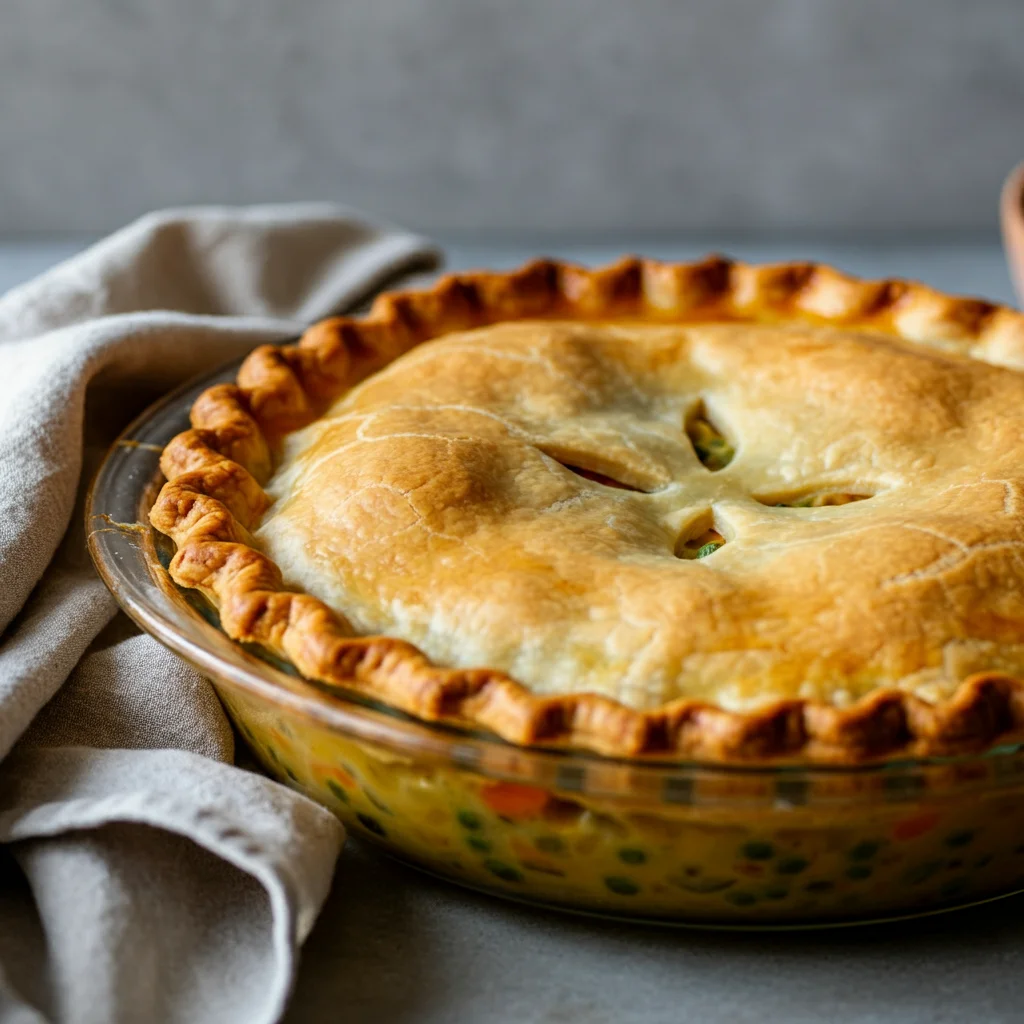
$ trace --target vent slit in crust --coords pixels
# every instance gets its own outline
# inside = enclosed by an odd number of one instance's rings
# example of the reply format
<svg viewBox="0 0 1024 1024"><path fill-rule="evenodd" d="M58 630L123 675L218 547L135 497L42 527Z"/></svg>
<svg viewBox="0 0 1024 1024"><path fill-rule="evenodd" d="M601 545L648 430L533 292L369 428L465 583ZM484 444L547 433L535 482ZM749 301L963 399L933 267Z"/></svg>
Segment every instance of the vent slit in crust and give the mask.
<svg viewBox="0 0 1024 1024"><path fill-rule="evenodd" d="M598 472L565 462L559 462L563 467L578 476L607 487L641 493L646 493L642 489Z"/></svg>
<svg viewBox="0 0 1024 1024"><path fill-rule="evenodd" d="M726 544L726 538L716 529L712 527L701 532L677 544L675 551L676 557L686 560L694 560L703 559L711 555Z"/></svg>
<svg viewBox="0 0 1024 1024"><path fill-rule="evenodd" d="M690 520L683 529L675 543L673 553L676 558L689 561L702 560L713 554L727 543L726 528L717 520L713 511L709 509Z"/></svg>
<svg viewBox="0 0 1024 1024"><path fill-rule="evenodd" d="M716 472L725 468L735 458L735 446L711 420L703 402L700 402L687 419L686 431L698 459L709 471Z"/></svg>
<svg viewBox="0 0 1024 1024"><path fill-rule="evenodd" d="M815 490L754 498L761 504L772 507L785 508L813 508L842 506L871 499L875 494L846 490L819 489Z"/></svg>

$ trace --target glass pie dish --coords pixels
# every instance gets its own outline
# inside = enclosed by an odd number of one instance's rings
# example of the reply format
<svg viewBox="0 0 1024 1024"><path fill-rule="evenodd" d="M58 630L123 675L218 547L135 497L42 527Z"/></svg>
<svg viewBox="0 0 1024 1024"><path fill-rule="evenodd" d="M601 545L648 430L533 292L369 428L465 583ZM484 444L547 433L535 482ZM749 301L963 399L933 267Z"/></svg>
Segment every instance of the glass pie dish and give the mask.
<svg viewBox="0 0 1024 1024"><path fill-rule="evenodd" d="M498 895L559 908L666 923L736 927L819 925L865 921L951 909L1024 889L1024 750L1016 744L969 756L901 761L855 768L799 767L750 768L609 758L593 754L513 746L483 732L424 723L358 695L344 696L300 677L290 666L257 649L231 642L218 627L217 613L199 594L176 587L166 572L172 543L150 526L147 515L162 482L158 462L165 443L188 425L189 409L200 391L237 373L234 363L169 395L131 425L113 447L97 475L86 508L88 544L97 569L123 609L141 626L210 678L239 733L268 772L331 809L351 830L399 858L456 882Z"/></svg>

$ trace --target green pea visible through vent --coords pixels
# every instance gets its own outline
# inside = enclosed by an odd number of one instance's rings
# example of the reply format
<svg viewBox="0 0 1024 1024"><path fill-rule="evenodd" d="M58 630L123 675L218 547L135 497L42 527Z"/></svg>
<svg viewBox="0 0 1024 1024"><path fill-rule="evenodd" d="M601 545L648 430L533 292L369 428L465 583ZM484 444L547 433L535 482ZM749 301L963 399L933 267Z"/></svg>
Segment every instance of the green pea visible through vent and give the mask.
<svg viewBox="0 0 1024 1024"><path fill-rule="evenodd" d="M821 491L812 493L799 495L783 498L757 499L763 504L775 507L798 508L814 508L836 506L840 506L868 499L874 495L842 491Z"/></svg>
<svg viewBox="0 0 1024 1024"><path fill-rule="evenodd" d="M696 536L686 539L678 545L675 552L677 557L684 559L693 560L705 558L712 554L726 543L725 539L716 529L712 528L704 531Z"/></svg>
<svg viewBox="0 0 1024 1024"><path fill-rule="evenodd" d="M687 420L686 432L701 463L710 471L718 471L726 467L734 458L735 450L732 444L718 428L710 421L703 403L700 403Z"/></svg>

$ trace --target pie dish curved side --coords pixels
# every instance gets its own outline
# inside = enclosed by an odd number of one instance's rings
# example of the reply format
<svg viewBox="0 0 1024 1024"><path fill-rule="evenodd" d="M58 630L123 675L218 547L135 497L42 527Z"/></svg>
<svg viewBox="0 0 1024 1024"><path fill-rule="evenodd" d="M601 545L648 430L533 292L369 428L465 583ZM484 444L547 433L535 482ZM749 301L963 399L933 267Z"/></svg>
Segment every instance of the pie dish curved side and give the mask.
<svg viewBox="0 0 1024 1024"><path fill-rule="evenodd" d="M934 705L896 689L878 690L848 709L805 700L785 700L750 713L731 712L689 699L642 712L595 693L540 697L497 669L451 669L433 664L413 645L395 638L357 635L345 619L316 598L287 589L276 564L255 548L250 533L270 503L262 487L272 472L272 452L284 435L311 422L338 395L419 343L443 334L506 320L566 316L578 319L773 319L858 328L936 346L988 362L1024 368L1024 314L977 300L950 297L918 284L901 281L864 282L810 262L753 267L714 257L695 264L665 264L632 258L595 270L552 261L535 261L515 272L448 275L428 291L382 294L365 318L333 318L310 327L296 346L260 346L244 361L235 385L217 385L202 394L191 410L193 428L170 441L160 462L167 480L151 513L152 524L178 545L169 573L178 584L200 590L219 608L224 629L235 640L258 644L293 663L304 676L364 693L426 720L481 726L516 744L553 744L587 748L606 755L754 762L783 759L852 764L898 754L931 757L976 749L1024 730L1024 680L990 672L967 677L950 699Z"/></svg>

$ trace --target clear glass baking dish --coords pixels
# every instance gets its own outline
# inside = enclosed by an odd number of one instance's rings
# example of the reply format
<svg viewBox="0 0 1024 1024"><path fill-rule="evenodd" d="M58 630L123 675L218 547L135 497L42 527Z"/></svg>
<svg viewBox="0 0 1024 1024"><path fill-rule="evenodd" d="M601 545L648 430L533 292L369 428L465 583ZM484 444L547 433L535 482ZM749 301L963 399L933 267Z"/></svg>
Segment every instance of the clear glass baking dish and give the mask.
<svg viewBox="0 0 1024 1024"><path fill-rule="evenodd" d="M218 629L217 614L198 595L175 587L164 568L173 552L169 541L149 527L147 514L161 483L158 461L163 444L188 425L188 409L202 388L235 377L237 363L180 389L148 410L116 442L97 474L86 507L88 544L97 569L122 607L138 624L210 678L239 733L268 772L333 810L355 833L440 876L499 895L567 909L667 923L736 927L808 926L875 920L949 909L1024 890L1024 752L1019 745L969 757L892 763L856 769L794 767L726 768L710 765L613 760L595 755L513 747L489 735L426 724L354 695L342 695L299 677L290 667L231 641Z"/></svg>

